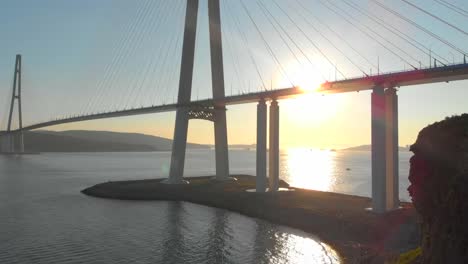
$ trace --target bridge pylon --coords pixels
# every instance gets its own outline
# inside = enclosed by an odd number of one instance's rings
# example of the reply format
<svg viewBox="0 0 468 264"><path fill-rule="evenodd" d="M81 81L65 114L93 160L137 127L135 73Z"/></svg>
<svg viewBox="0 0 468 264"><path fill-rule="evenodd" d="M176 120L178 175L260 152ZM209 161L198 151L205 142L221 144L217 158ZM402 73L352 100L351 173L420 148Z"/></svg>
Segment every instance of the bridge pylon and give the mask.
<svg viewBox="0 0 468 264"><path fill-rule="evenodd" d="M221 181L232 180L229 176L228 145L227 135L226 108L225 103L219 103L225 96L221 25L220 10L220 5L219 0L208 0L209 27L211 64L213 98L215 102L213 106L194 106L190 103L193 77L194 60L198 14L199 0L189 0L187 3L180 77L174 136L169 177L165 182L171 184L178 184L185 183L183 178L189 119L202 119L214 122L216 166L216 175L215 179Z"/></svg>
<svg viewBox="0 0 468 264"><path fill-rule="evenodd" d="M5 153L24 153L24 139L22 129L22 106L21 91L22 85L21 81L22 67L22 56L18 54L16 57L14 72L13 84L11 101L8 121L7 128L6 132L0 136L0 152ZM15 102L17 102L18 118L18 130L14 132L12 129L12 121L14 112Z"/></svg>

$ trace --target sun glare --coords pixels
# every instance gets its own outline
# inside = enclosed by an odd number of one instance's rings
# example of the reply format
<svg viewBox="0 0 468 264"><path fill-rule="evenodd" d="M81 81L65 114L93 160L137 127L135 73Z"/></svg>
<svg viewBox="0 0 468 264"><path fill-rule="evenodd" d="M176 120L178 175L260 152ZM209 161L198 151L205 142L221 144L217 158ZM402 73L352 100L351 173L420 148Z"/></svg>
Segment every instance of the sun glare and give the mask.
<svg viewBox="0 0 468 264"><path fill-rule="evenodd" d="M316 93L308 93L296 98L285 100L281 103L289 121L290 121L294 124L304 125L312 122L316 125L325 121L331 118L335 115L342 105L342 101L343 97L332 95L323 96Z"/></svg>
<svg viewBox="0 0 468 264"><path fill-rule="evenodd" d="M288 119L295 123L299 122L303 124L307 122L321 122L330 118L335 114L342 104L342 97L333 95L326 95L326 96L316 92L326 80L324 80L317 68L306 62L303 63L293 62L284 68L286 75L279 72L276 74L277 78L276 82L278 87L289 87L292 85L299 88L306 93L294 99L285 100L282 104L288 113Z"/></svg>
<svg viewBox="0 0 468 264"><path fill-rule="evenodd" d="M288 65L285 69L286 74L278 74L278 78L281 78L277 82L280 87L286 87L293 86L298 87L302 90L307 92L311 92L316 91L320 88L321 84L325 82L325 81L314 67L308 63L300 64L296 62L295 63Z"/></svg>

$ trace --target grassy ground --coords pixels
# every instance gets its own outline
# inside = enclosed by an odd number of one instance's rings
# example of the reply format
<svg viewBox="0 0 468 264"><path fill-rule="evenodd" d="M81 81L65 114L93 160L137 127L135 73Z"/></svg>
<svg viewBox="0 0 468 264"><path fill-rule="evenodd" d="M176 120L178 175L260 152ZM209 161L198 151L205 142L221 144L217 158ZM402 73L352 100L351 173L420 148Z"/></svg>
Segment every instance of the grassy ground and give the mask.
<svg viewBox="0 0 468 264"><path fill-rule="evenodd" d="M371 202L369 198L294 188L288 192L264 193L246 192L246 189L255 189L255 177L244 175L234 175L239 180L231 182L218 182L211 180L211 177L187 178L189 185L169 185L161 184L159 180L128 181L103 183L84 190L83 193L96 197L129 200L156 200L185 201L225 209L305 231L317 236L325 242L333 246L339 253L346 263L383 263L386 259L419 246L419 231L416 214L411 204L403 203L402 209L380 215L364 210L370 207ZM288 187L287 183L281 181L281 187Z"/></svg>

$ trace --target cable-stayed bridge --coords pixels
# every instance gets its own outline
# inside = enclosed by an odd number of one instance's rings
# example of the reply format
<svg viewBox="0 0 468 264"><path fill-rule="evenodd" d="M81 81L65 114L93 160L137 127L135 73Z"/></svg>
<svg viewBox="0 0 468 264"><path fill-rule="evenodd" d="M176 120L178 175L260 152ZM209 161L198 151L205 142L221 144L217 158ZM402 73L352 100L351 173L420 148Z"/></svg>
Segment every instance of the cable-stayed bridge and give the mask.
<svg viewBox="0 0 468 264"><path fill-rule="evenodd" d="M371 76L326 83L322 84L314 90L306 90L300 87L293 87L229 96L218 100L208 99L193 101L187 104L171 104L145 107L92 114L75 116L33 124L11 131L15 132L39 129L62 124L93 120L127 116L158 113L176 111L178 107L188 107L194 110L192 113L194 118L203 119L202 111L208 109L213 108L216 104L231 105L253 103L263 100L268 101L294 98L305 94L312 93L330 94L371 90L378 86L383 88L400 87L430 83L444 82L448 82L468 79L468 64L456 64L458 65L443 66L441 67L407 71ZM201 115L196 116L197 112Z"/></svg>
<svg viewBox="0 0 468 264"><path fill-rule="evenodd" d="M213 122L215 127L216 180L230 180L227 148L226 107L234 104L257 103L257 191L277 190L279 179L279 101L312 92L325 94L372 90L372 153L373 206L376 211L384 211L398 207L398 121L397 87L468 79L468 67L465 51L457 45L389 5L377 0L370 0L380 12L384 12L450 50L452 61L424 44L424 38L419 38L386 21L370 9L365 9L359 1L343 0L338 2L326 0L312 1L295 0L287 3L279 1L233 1L207 0L208 8L202 9L199 0L169 2L165 1L143 1L135 13L135 21L123 27L123 37L111 49L116 53L96 84L96 89L78 111L63 117L54 113L44 123L32 120L23 125L22 95L22 57L18 55L15 62L12 95L8 105L7 128L0 133L2 141L2 152L19 153L24 152L23 131L74 122L171 111L177 111L171 167L168 183L178 184L182 182L189 119L203 119ZM196 68L197 33L202 29L202 13L207 11L209 46L206 63L211 65L208 79L211 84L212 98L193 99L194 75ZM321 15L314 13L309 2L313 2L343 23L384 52L374 61L349 38L340 34L338 24L328 24ZM140 48L148 52L143 46L144 40L150 40L149 33L162 34L166 40L160 42L154 60L139 58L147 63L141 70L146 74L140 75L135 69L126 71L123 65L132 63L132 58ZM465 40L468 35L462 28L440 17L425 6L402 0L403 4L435 20ZM139 106L131 103L140 93L144 96L149 92L164 95L176 91L178 97L171 102L161 102L147 106ZM314 76L323 84L314 84L312 90L294 76L297 72ZM466 19L468 15L463 8L444 1L434 2ZM247 91L240 89L237 94L226 95L228 78L239 87L249 86ZM125 87L117 100L106 100L115 85ZM381 73L386 64L403 64L404 69L388 73ZM157 75L160 89L145 90L145 85L151 87L151 75ZM180 32L163 26L168 23L179 23ZM269 128L269 169L267 178L267 132ZM272 72L281 77L279 82L267 77ZM127 75L137 77L126 81L119 77ZM295 62L291 70L284 58ZM455 64L455 52L463 60ZM138 31L139 26L148 29L144 32ZM327 71L335 76L326 78ZM269 117L266 102L270 102ZM92 107L106 105L107 109ZM158 9L161 16L154 16ZM429 63L422 63L423 59L428 59ZM19 117L15 128L15 116Z"/></svg>

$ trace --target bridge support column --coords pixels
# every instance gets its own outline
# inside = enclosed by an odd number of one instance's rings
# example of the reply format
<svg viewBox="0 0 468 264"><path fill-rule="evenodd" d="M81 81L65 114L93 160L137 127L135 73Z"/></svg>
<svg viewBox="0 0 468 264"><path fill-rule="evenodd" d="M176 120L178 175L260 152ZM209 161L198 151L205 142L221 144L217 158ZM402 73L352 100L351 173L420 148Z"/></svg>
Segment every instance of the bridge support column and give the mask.
<svg viewBox="0 0 468 264"><path fill-rule="evenodd" d="M267 130L267 108L265 100L261 100L257 106L257 135L256 142L257 140L256 151L256 192L265 192L267 185L267 174L266 168L267 164L266 159Z"/></svg>
<svg viewBox="0 0 468 264"><path fill-rule="evenodd" d="M21 97L22 81L22 57L19 53L16 57L14 72L12 92L10 108L7 126L7 133L1 136L2 140L2 152L7 153L20 153L24 152L22 125L22 101ZM12 126L13 116L15 101L17 102L18 112L18 132L12 132Z"/></svg>
<svg viewBox="0 0 468 264"><path fill-rule="evenodd" d="M373 89L371 97L371 114L372 122L371 126L372 132L371 145L372 157L372 210L379 213L384 212L386 207L385 205L386 187L385 177L386 171L386 154L385 149L386 143L385 114L385 105L384 88L377 87Z"/></svg>
<svg viewBox="0 0 468 264"><path fill-rule="evenodd" d="M397 99L396 90L392 88L385 91L380 86L373 89L371 102L372 128L372 209L374 212L381 213L397 208L399 204L398 185L398 124Z"/></svg>
<svg viewBox="0 0 468 264"><path fill-rule="evenodd" d="M7 148L6 144L7 145L6 135L1 135L0 138L0 153L5 153Z"/></svg>
<svg viewBox="0 0 468 264"><path fill-rule="evenodd" d="M14 145L14 138L12 134L10 133L9 133L2 135L0 138L0 143L1 147L0 152L3 153L13 153L15 152Z"/></svg>
<svg viewBox="0 0 468 264"><path fill-rule="evenodd" d="M0 153L2 153L6 152L6 136L4 135L0 135Z"/></svg>
<svg viewBox="0 0 468 264"><path fill-rule="evenodd" d="M386 177L387 190L386 195L386 210L398 209L399 205L399 155L398 132L398 98L396 88L389 88L385 90L386 108Z"/></svg>
<svg viewBox="0 0 468 264"><path fill-rule="evenodd" d="M14 152L17 153L24 153L24 136L23 132L19 132L15 134L15 137L14 142L15 140L14 148Z"/></svg>
<svg viewBox="0 0 468 264"><path fill-rule="evenodd" d="M169 178L164 182L170 184L180 184L184 183L183 178L186 148L189 118L188 114L189 110L187 106L183 105L190 103L193 75L194 59L196 36L199 0L191 0L187 2L183 47L182 54L178 99L178 104L182 106L177 109L171 160Z"/></svg>
<svg viewBox="0 0 468 264"><path fill-rule="evenodd" d="M277 100L272 100L270 107L270 124L269 141L269 185L270 191L278 191L279 187L279 106Z"/></svg>
<svg viewBox="0 0 468 264"><path fill-rule="evenodd" d="M221 181L232 180L229 176L229 169L228 148L227 131L226 112L225 108L221 109L215 109L215 121L214 125L215 133L215 149L216 171L216 180Z"/></svg>
<svg viewBox="0 0 468 264"><path fill-rule="evenodd" d="M188 115L188 108L184 108L177 109L176 116L176 121L174 135L174 139L172 148L171 163L169 179L165 181L165 183L174 184L180 184L185 183L183 180L183 176L185 160L186 148L188 129L189 120Z"/></svg>
<svg viewBox="0 0 468 264"><path fill-rule="evenodd" d="M221 21L220 8L220 0L208 0L209 27L210 43L211 66L213 99L216 100L223 100L225 97L225 91L223 62L222 43ZM224 103L217 103L215 106L215 121L214 125L215 131L215 144L216 166L216 180L221 181L232 180L229 176L228 140L227 135L226 108Z"/></svg>

